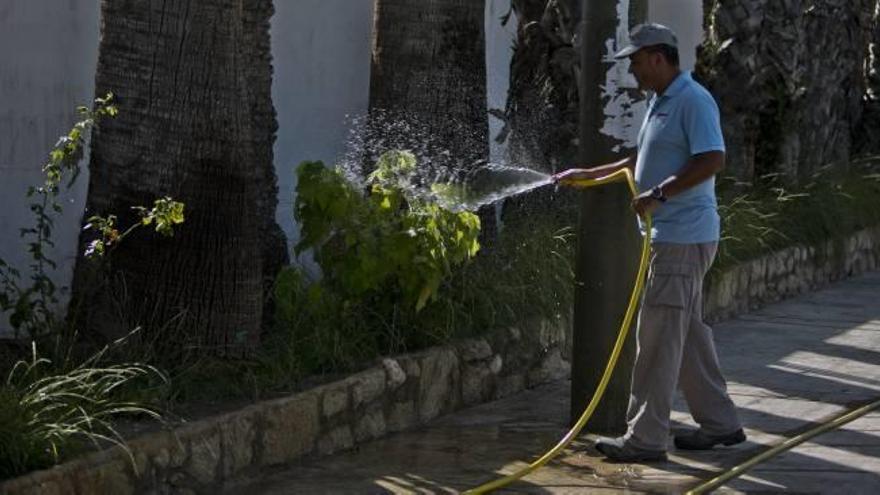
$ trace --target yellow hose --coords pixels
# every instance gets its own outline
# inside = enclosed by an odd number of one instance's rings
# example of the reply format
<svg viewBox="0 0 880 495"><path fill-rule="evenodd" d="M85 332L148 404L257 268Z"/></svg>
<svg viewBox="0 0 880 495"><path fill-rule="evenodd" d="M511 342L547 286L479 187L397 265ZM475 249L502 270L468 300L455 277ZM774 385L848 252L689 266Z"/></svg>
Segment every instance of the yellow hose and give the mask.
<svg viewBox="0 0 880 495"><path fill-rule="evenodd" d="M595 392L584 412L575 424L563 438L551 449L538 459L519 471L464 492L471 495L482 494L501 488L525 476L541 467L562 452L579 433L592 415L603 395L607 386L622 349L644 285L650 251L651 218L647 215L644 219L646 235L643 240L640 263L630 300L615 343L601 379ZM626 181L634 198L638 193L631 171L627 168L623 168L607 176L595 179L581 179L563 180L560 184L583 188L597 186L620 181Z"/></svg>
<svg viewBox="0 0 880 495"><path fill-rule="evenodd" d="M688 491L685 495L699 495L715 489L732 479L741 475L753 466L800 444L815 436L854 420L864 415L880 406L880 398L868 404L838 416L808 431L786 440L713 478L706 481Z"/></svg>

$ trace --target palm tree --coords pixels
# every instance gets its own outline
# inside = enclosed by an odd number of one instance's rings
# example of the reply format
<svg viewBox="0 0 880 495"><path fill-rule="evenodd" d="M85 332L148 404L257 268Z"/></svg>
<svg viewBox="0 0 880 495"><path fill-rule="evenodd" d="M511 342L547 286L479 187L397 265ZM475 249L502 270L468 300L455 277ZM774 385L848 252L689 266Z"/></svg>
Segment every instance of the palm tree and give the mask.
<svg viewBox="0 0 880 495"><path fill-rule="evenodd" d="M104 0L101 5L102 27L95 93L115 92L120 114L93 134L86 215L118 214L122 225L138 220L130 212L131 206L151 204L156 197L170 196L186 204L186 220L171 240L145 234L125 240L112 254L101 287L90 264L80 254L74 280L74 306L83 310L77 320L87 329L109 337L141 325L149 337L178 348L183 344L208 348L217 353L236 353L257 344L265 312L268 286L287 256L284 237L274 220L277 196L272 147L277 127L271 96L272 73L269 24L273 9L272 0L204 0L197 2L123 2ZM177 331L172 338L153 335L160 327ZM88 241L88 231L81 236L81 247Z"/></svg>
<svg viewBox="0 0 880 495"><path fill-rule="evenodd" d="M370 110L374 136L389 146L422 149L437 166L449 169L468 168L473 162L488 159L488 127L484 23L486 3L482 0L376 0L370 91ZM406 129L398 133L395 129Z"/></svg>

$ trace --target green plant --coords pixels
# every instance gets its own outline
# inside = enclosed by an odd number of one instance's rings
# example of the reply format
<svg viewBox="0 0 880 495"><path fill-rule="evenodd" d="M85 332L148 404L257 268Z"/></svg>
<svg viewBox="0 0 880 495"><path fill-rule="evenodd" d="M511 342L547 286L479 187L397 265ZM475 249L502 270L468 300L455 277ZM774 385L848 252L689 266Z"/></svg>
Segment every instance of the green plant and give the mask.
<svg viewBox="0 0 880 495"><path fill-rule="evenodd" d="M24 332L31 344L30 360L5 360L0 367L8 377L0 386L0 477L14 476L35 469L47 467L80 450L89 444L116 444L127 450L112 421L121 416L137 416L160 417L155 408L146 405L159 389L168 387L166 377L154 367L142 364L113 364L113 357L117 357L123 341L119 341L86 359L81 359L74 328L57 319L54 310L58 302L57 290L50 276L57 264L48 256L48 250L54 246L52 235L57 217L62 211L59 199L64 181L69 190L80 174L79 166L86 133L103 118L116 116L117 110L112 103L112 93L97 100L95 109L77 108L82 118L51 150L48 161L42 168L45 178L42 185L28 189L27 198L34 198L29 206L34 215L34 226L20 231L26 240L31 262L26 277L0 258L0 310L7 314L18 338ZM137 227L152 225L161 235L172 235L173 226L183 221L183 204L161 197L151 209L135 207L142 220L120 234L116 227L116 216L92 217L85 228L95 228L100 238L90 244L87 257L104 255L105 248L115 246ZM39 356L36 347L50 344L52 359Z"/></svg>
<svg viewBox="0 0 880 495"><path fill-rule="evenodd" d="M368 190L366 196L346 180L340 171L328 169L321 162L305 162L299 168L295 217L301 226L302 238L296 247L297 254L306 249L313 249L324 276L313 291L330 289L347 302L355 301L374 291L388 291L416 310L421 310L436 293L443 279L451 274L453 268L464 263L474 256L479 248L477 238L480 227L479 218L471 212L452 212L410 193L416 168L416 159L410 152L392 151L382 155L366 182Z"/></svg>
<svg viewBox="0 0 880 495"><path fill-rule="evenodd" d="M33 338L43 335L55 328L56 322L52 308L57 302L57 289L48 272L57 266L56 262L47 256L47 250L55 245L51 239L56 215L62 212L62 207L58 200L64 175L69 175L66 187L70 188L78 177L83 144L88 131L103 118L115 116L119 110L112 104L113 95L109 93L106 97L96 99L95 110L80 106L76 110L82 118L66 135L61 136L49 154L48 162L42 167L45 178L43 185L28 188L27 197L36 199L29 206L34 215L34 226L21 229L19 234L28 240L27 249L31 258L29 282L22 285L20 272L0 258L0 311L10 312L9 320L17 335L22 330Z"/></svg>
<svg viewBox="0 0 880 495"><path fill-rule="evenodd" d="M382 306L382 300L390 295L374 293L347 304L334 292L314 283L300 270L286 269L276 281L276 304L278 327L268 335L260 351L248 360L200 359L177 371L172 381L174 399L180 401L247 397L254 400L276 393L295 390L308 383L361 367L379 356L392 355L447 343L453 339L484 334L513 326L524 329L541 320L559 321L569 317L573 296L574 278L572 268L574 245L572 223L577 211L564 211L555 214L531 209L506 217L504 228L490 250L479 251L472 261L459 266L442 282L437 294L420 312L400 302L389 306Z"/></svg>
<svg viewBox="0 0 880 495"><path fill-rule="evenodd" d="M97 446L108 442L120 446L131 456L122 438L111 422L121 416L144 416L160 420L162 415L154 408L125 398L129 390L150 381L165 381L164 375L155 368L140 364L102 365L106 347L73 369L61 370L49 360L38 355L36 344L32 344L31 359L18 361L0 387L0 478L12 477L33 470L50 466L90 444Z"/></svg>
<svg viewBox="0 0 880 495"><path fill-rule="evenodd" d="M383 351L394 351L407 347L419 313L436 300L442 284L478 253L479 218L471 212L455 212L445 209L414 192L416 159L409 151L391 151L382 155L365 182L366 191L346 180L340 170L329 169L319 162L305 162L299 166L295 216L301 227L302 238L295 248L298 253L311 248L322 271L320 280L311 280L297 267L289 267L282 272L276 282L276 307L283 330L280 334L286 345L278 346L287 356L276 356L282 361L302 363L301 368L307 371L348 368Z"/></svg>
<svg viewBox="0 0 880 495"><path fill-rule="evenodd" d="M149 209L141 206L132 207L141 217L141 221L132 225L123 232L119 232L116 225L117 219L116 215L108 215L107 217L97 216L90 217L84 229L95 229L101 236L91 241L84 254L88 258L94 258L103 256L109 248L114 247L120 243L135 230L143 226L155 225L155 231L164 236L173 236L173 226L184 222L184 204L172 200L169 196L155 200L153 208Z"/></svg>
<svg viewBox="0 0 880 495"><path fill-rule="evenodd" d="M53 308L58 303L57 288L50 275L58 264L47 255L47 250L53 247L52 235L56 218L63 210L58 198L61 193L61 183L67 176L66 189L71 188L79 176L84 142L89 131L103 119L117 115L119 111L113 103L113 93L108 93L105 97L95 99L95 110L82 106L76 109L81 118L66 135L61 136L49 154L47 163L41 168L45 178L42 185L28 188L27 198L36 198L29 206L34 215L34 226L21 229L19 234L28 240L27 247L31 260L28 282L22 283L21 272L0 258L0 312L9 313L9 320L17 338L23 333L32 339L44 338L60 327ZM155 224L156 231L163 235L172 235L172 226L183 222L183 205L167 197L156 201L153 208L134 207L141 215L142 221L120 234L115 225L116 216L90 218L86 228L96 227L102 237L91 242L86 251L87 257L104 255L105 247L117 244L137 226Z"/></svg>
<svg viewBox="0 0 880 495"><path fill-rule="evenodd" d="M296 212L303 228L303 246L317 246L315 254L324 275L320 281L310 280L304 272L293 267L283 271L276 281L276 307L281 328L271 336L267 351L252 376L269 375L286 376L350 370L380 355L387 355L444 343L459 336L483 334L500 327L521 324L535 318L567 318L573 294L571 211L555 215L522 211L505 221L505 228L489 250L473 254L460 245L453 262L427 266L441 275L439 282L431 282L432 296L421 305L415 295L427 278L416 278L420 283L402 284L396 270L411 271L424 270L426 260L403 258L423 256L419 250L450 253L430 244L442 241L444 231L447 243L465 241L474 247L475 237L445 227L421 242L410 233L401 238L394 234L413 228L413 222L436 223L435 210L445 216L460 215L429 204L427 220L424 200L412 199L409 172L416 165L408 154L388 154L367 180L366 202L361 202L362 192L345 181L339 173L315 164L305 164L300 173L299 196L304 202ZM362 264L364 251L383 262ZM394 268L387 273L373 268L384 263ZM351 280L371 280L362 286ZM350 270L349 276L341 276L339 270ZM477 218L454 225L469 225ZM447 189L434 185L434 193ZM370 274L391 273L383 278Z"/></svg>
<svg viewBox="0 0 880 495"><path fill-rule="evenodd" d="M419 345L431 345L444 342L457 337L481 335L496 329L527 324L533 319L556 321L570 317L574 292L574 229L572 224L577 215L567 216L529 210L506 220L502 230L491 251L481 252L474 261L458 270L445 284L437 302L427 307L419 322L420 336Z"/></svg>

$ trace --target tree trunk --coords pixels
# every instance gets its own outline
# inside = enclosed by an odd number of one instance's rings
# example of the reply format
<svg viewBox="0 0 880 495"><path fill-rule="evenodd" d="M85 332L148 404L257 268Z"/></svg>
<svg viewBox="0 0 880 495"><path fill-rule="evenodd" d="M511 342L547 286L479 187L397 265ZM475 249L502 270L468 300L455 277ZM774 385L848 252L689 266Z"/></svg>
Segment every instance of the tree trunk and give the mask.
<svg viewBox="0 0 880 495"><path fill-rule="evenodd" d="M710 28L699 52L697 75L715 97L720 109L727 151L725 173L742 182L761 183L771 175L789 185L814 181L814 174L827 165L844 170L857 148L854 142L869 123L861 120L866 97L866 77L872 74L866 66L872 18L878 3L874 0L803 2L775 2L751 0L726 0L711 3L705 13Z"/></svg>
<svg viewBox="0 0 880 495"><path fill-rule="evenodd" d="M369 146L376 153L387 147L400 147L416 150L423 162L430 161L436 171L452 175L470 168L474 162L488 159L489 154L484 21L485 5L484 0L376 0L370 94L370 138L380 141Z"/></svg>
<svg viewBox="0 0 880 495"><path fill-rule="evenodd" d="M630 203L631 196L627 186L617 185L587 190L583 193L578 231L573 337L571 421L579 417L595 392L608 360L625 312L638 268L640 238ZM599 0L584 0L585 15L584 38L585 48L581 60L581 111L580 164L595 165L625 156L633 150L612 153L613 146L621 143L600 132L605 122L603 86L612 63L606 49L606 40L614 38L619 20L615 3ZM631 332L604 396L588 425L589 431L616 434L624 432L635 347ZM629 13L644 14L644 6L630 6Z"/></svg>
<svg viewBox="0 0 880 495"><path fill-rule="evenodd" d="M284 236L275 222L277 190L272 147L277 127L271 96L272 73L269 20L273 12L272 0L133 1L102 1L102 34L96 80L96 94L114 91L120 111L117 118L105 121L92 137L90 180L85 216L117 214L122 228L137 221L130 208L136 205L150 206L157 197L168 196L185 203L185 223L177 227L173 238L164 238L144 228L111 252L103 285L98 286L94 266L80 254L74 279L74 309L84 331L112 337L141 325L145 338L178 349L183 345L222 354L239 354L258 343L266 307L268 288L287 255ZM84 231L81 248L93 234Z"/></svg>

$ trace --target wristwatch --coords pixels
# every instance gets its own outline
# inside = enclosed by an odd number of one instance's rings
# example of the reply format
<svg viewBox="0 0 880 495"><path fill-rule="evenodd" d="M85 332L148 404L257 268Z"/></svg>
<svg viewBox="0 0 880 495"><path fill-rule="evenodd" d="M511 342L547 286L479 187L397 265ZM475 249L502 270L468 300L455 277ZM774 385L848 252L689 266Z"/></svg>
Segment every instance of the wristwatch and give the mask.
<svg viewBox="0 0 880 495"><path fill-rule="evenodd" d="M663 203L667 202L667 198L664 194L660 186L656 186L651 189L650 196L651 198Z"/></svg>

